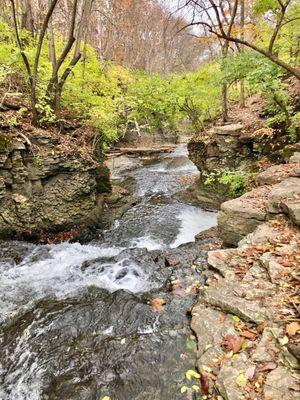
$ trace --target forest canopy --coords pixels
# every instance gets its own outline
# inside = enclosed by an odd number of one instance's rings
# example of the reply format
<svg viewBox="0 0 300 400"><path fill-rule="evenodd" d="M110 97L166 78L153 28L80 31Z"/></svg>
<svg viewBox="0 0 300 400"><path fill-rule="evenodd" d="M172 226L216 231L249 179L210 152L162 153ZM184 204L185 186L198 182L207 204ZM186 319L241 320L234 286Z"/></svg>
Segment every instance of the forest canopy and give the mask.
<svg viewBox="0 0 300 400"><path fill-rule="evenodd" d="M56 124L67 115L93 128L97 139L107 144L125 135L128 127L136 127L141 132L167 129L175 132L179 130L201 131L206 121L211 121L222 112L224 121L228 120L228 105L240 101L242 107L246 96L256 93L265 98L272 112L270 123L281 122L290 133L294 132L299 120L299 114L291 106L291 99L285 81L290 75L299 80L300 26L300 4L296 1L266 0L246 1L194 1L170 2L126 0L119 1L85 0L62 1L58 0L4 0L0 10L0 78L2 102L9 91L22 93L27 99L19 113L21 118L29 110L32 115L32 123L39 125Z"/></svg>

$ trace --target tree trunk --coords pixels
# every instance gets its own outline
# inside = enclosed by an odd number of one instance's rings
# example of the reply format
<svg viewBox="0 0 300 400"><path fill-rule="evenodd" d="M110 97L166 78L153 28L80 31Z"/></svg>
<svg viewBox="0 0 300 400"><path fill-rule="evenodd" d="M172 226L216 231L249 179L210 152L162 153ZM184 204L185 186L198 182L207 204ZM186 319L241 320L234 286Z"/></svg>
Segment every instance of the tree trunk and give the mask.
<svg viewBox="0 0 300 400"><path fill-rule="evenodd" d="M223 122L227 122L228 120L228 87L227 83L223 82L222 85L222 112ZM222 50L222 54L224 59L227 58L228 54L229 47L229 43L227 40L224 45Z"/></svg>
<svg viewBox="0 0 300 400"><path fill-rule="evenodd" d="M228 102L227 89L227 85L228 84L224 83L222 85L222 112L223 122L227 122L228 120Z"/></svg>
<svg viewBox="0 0 300 400"><path fill-rule="evenodd" d="M241 37L244 41L245 36L244 32L245 20L245 0L241 0L240 13L240 21L241 33ZM243 108L245 107L245 90L244 79L242 79L240 85L240 107ZM240 53L244 53L244 45L241 45L240 51L242 52Z"/></svg>
<svg viewBox="0 0 300 400"><path fill-rule="evenodd" d="M34 25L32 11L32 7L30 1L31 0L22 0L21 5L21 28L24 29L25 29L31 33L32 36L34 33Z"/></svg>

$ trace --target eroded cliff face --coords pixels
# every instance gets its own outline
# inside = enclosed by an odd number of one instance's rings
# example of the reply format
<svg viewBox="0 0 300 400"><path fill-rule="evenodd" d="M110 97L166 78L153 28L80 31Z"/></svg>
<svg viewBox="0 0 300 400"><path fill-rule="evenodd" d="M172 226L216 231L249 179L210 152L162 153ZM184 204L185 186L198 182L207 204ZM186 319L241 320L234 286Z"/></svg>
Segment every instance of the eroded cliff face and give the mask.
<svg viewBox="0 0 300 400"><path fill-rule="evenodd" d="M242 166L249 167L254 163L256 156L253 152L253 142L250 140L243 140L241 134L243 127L239 124L233 124L231 125L219 126L214 127L206 134L199 138L194 138L188 143L189 156L199 170L203 178L223 168L235 169Z"/></svg>
<svg viewBox="0 0 300 400"><path fill-rule="evenodd" d="M45 230L64 230L75 226L87 224L96 219L101 212L103 199L100 193L109 190L109 175L97 163L86 160L73 152L68 153L61 151L59 139L51 137L45 131L28 140L2 135L0 150L0 238L11 237L17 233Z"/></svg>

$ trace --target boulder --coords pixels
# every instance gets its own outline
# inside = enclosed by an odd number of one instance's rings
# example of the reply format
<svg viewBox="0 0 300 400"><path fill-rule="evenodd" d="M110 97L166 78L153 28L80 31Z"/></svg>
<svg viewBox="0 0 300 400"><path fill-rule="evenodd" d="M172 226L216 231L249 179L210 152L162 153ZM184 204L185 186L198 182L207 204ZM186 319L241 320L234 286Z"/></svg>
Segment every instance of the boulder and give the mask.
<svg viewBox="0 0 300 400"><path fill-rule="evenodd" d="M241 141L240 139L243 128L242 124L230 124L232 125L217 126L213 127L207 132L198 137L195 137L189 141L188 145L189 157L191 160L197 167L201 174L203 184L205 177L213 173L217 173L226 168L231 169L243 168L244 170L251 171L255 166L256 160L251 148L248 144ZM216 185L214 183L214 190Z"/></svg>
<svg viewBox="0 0 300 400"><path fill-rule="evenodd" d="M277 238L277 237L281 233L273 227L271 226L267 223L263 223L256 228L253 233L251 233L241 241L239 243L239 247L243 248L244 247L248 248L248 245L261 245L265 244L271 239Z"/></svg>
<svg viewBox="0 0 300 400"><path fill-rule="evenodd" d="M232 266L239 262L238 250L235 249L231 250L219 250L209 251L208 254L207 262L210 267L218 271L221 275L227 279L235 279L235 274ZM233 265L232 265L231 261L233 261Z"/></svg>
<svg viewBox="0 0 300 400"><path fill-rule="evenodd" d="M289 218L294 224L299 226L300 224L300 194L298 197L293 200L289 200L283 201L281 206L284 213L288 215Z"/></svg>
<svg viewBox="0 0 300 400"><path fill-rule="evenodd" d="M290 157L289 162L292 163L299 163L300 161L300 152L296 152Z"/></svg>
<svg viewBox="0 0 300 400"><path fill-rule="evenodd" d="M214 133L220 135L238 136L240 135L243 128L244 127L240 124L228 124L230 125L216 126L212 128L212 133Z"/></svg>
<svg viewBox="0 0 300 400"><path fill-rule="evenodd" d="M236 359L232 359L223 365L218 376L217 380L216 385L223 398L227 400L240 400L244 398L245 393L242 387L238 386L237 382L238 376L246 370L249 365L246 354L242 354Z"/></svg>
<svg viewBox="0 0 300 400"><path fill-rule="evenodd" d="M198 362L197 364L200 370L203 364L205 365L214 358L218 357L224 353L221 344L223 337L229 334L236 334L232 324L232 320L230 316L226 316L223 312L213 309L202 304L198 303L192 310L192 316L191 327L197 338L198 350L197 354L198 358Z"/></svg>
<svg viewBox="0 0 300 400"><path fill-rule="evenodd" d="M277 213L281 212L284 208L288 208L287 204L290 203L292 208L295 209L297 215L297 205L300 200L300 179L298 178L291 177L284 180L276 185L272 186L269 196L268 203L268 211L271 213ZM297 216L295 215L295 216L297 220ZM283 206L286 205L286 207Z"/></svg>
<svg viewBox="0 0 300 400"><path fill-rule="evenodd" d="M276 346L276 340L273 335L272 331L270 328L266 328L263 332L261 339L252 355L252 360L257 363L265 363L270 361L274 361L274 355L277 349Z"/></svg>
<svg viewBox="0 0 300 400"><path fill-rule="evenodd" d="M277 262L275 257L268 252L267 252L262 255L260 260L262 265L267 270L269 275L272 282L276 282L277 279L276 279L278 275L284 272L285 268L284 266Z"/></svg>

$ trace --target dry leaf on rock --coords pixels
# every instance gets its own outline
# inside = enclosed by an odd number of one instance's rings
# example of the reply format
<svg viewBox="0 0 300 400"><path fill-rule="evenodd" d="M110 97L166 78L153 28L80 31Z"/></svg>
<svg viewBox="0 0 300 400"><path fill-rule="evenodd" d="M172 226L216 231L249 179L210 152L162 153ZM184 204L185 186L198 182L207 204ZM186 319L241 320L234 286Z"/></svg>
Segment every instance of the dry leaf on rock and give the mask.
<svg viewBox="0 0 300 400"><path fill-rule="evenodd" d="M242 336L248 339L253 340L256 338L256 334L252 332L246 330L244 331L243 331L239 334Z"/></svg>
<svg viewBox="0 0 300 400"><path fill-rule="evenodd" d="M178 266L180 263L180 261L176 259L172 258L170 258L166 257L165 260L165 265L166 267L173 266Z"/></svg>
<svg viewBox="0 0 300 400"><path fill-rule="evenodd" d="M236 335L227 335L223 338L222 345L222 346L226 348L227 351L233 351L233 353L238 353L241 349L244 342L244 338Z"/></svg>
<svg viewBox="0 0 300 400"><path fill-rule="evenodd" d="M300 332L300 324L297 322L293 322L287 325L286 326L286 332L289 337L291 337L295 335L299 330Z"/></svg>
<svg viewBox="0 0 300 400"><path fill-rule="evenodd" d="M246 297L246 292L244 290L236 289L233 291L233 293L235 296L243 298Z"/></svg>
<svg viewBox="0 0 300 400"><path fill-rule="evenodd" d="M164 309L164 305L165 307L166 301L162 298L154 298L153 300L152 298L151 305L153 310L156 311L163 311Z"/></svg>
<svg viewBox="0 0 300 400"><path fill-rule="evenodd" d="M201 390L202 394L207 395L209 394L209 379L207 375L203 373L201 373L200 382L201 380Z"/></svg>
<svg viewBox="0 0 300 400"><path fill-rule="evenodd" d="M277 368L277 364L274 362L268 362L259 367L257 369L258 372L263 372L273 370Z"/></svg>
<svg viewBox="0 0 300 400"><path fill-rule="evenodd" d="M256 365L250 365L246 370L244 374L247 380L248 379L250 381L252 380L255 374L256 369Z"/></svg>

